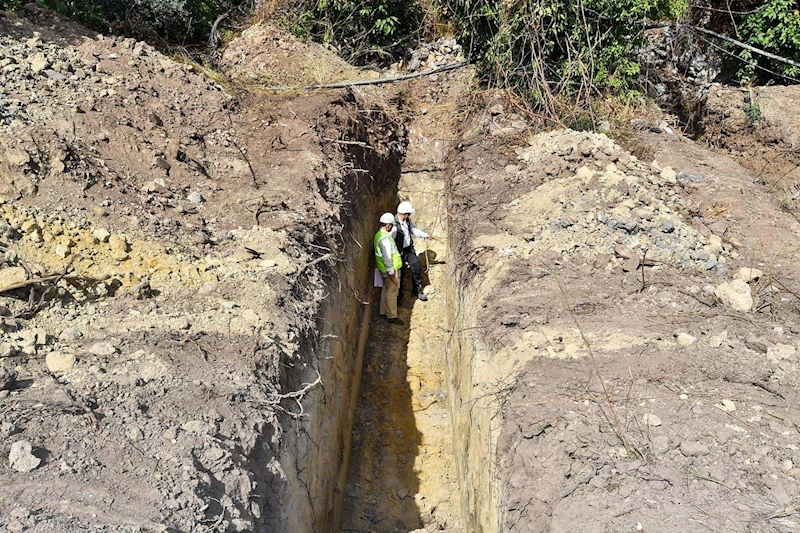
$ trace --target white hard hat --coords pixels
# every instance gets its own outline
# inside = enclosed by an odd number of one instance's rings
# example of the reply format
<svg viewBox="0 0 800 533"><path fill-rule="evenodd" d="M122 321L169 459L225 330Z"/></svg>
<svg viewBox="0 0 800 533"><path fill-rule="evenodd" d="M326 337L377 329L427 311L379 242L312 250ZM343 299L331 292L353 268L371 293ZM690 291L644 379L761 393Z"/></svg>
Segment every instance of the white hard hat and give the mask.
<svg viewBox="0 0 800 533"><path fill-rule="evenodd" d="M382 215L379 220L381 224L393 224L395 219L394 215L390 214L392 213L387 212Z"/></svg>
<svg viewBox="0 0 800 533"><path fill-rule="evenodd" d="M410 202L406 201L402 201L398 206L397 211L400 214L410 214L414 212L415 211Z"/></svg>

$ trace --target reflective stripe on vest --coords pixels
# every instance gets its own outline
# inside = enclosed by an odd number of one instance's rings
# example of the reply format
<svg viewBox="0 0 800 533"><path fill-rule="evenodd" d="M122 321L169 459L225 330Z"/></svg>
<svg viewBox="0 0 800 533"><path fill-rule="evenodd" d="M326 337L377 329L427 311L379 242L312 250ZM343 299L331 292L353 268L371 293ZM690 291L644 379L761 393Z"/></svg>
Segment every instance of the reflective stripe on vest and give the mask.
<svg viewBox="0 0 800 533"><path fill-rule="evenodd" d="M388 239L391 243L392 257L391 255L393 271L401 270L402 264L402 258L400 255L395 242L392 238L390 234L381 229L376 234L374 238L374 250L377 266L380 271L385 274L387 271L383 258L381 244L384 239Z"/></svg>

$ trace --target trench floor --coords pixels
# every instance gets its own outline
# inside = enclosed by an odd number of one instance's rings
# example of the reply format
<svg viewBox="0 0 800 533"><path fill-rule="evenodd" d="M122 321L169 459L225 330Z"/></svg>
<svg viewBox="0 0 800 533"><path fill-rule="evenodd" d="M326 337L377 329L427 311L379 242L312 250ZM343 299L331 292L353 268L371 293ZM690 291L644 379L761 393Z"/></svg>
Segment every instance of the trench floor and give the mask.
<svg viewBox="0 0 800 533"><path fill-rule="evenodd" d="M429 530L461 531L458 518L459 500L452 444L451 422L446 394L445 351L448 336L445 311L447 273L444 222L443 178L432 171L404 175L399 196L411 199L417 211L414 216L415 224L437 237L427 248L424 241L417 240L415 245L423 266L423 282L432 285L435 291L425 303L410 297L410 283L405 287L399 314L405 325L389 324L373 310L370 338L366 347L360 397L356 412L353 449L341 523L341 532L407 532L425 527Z"/></svg>

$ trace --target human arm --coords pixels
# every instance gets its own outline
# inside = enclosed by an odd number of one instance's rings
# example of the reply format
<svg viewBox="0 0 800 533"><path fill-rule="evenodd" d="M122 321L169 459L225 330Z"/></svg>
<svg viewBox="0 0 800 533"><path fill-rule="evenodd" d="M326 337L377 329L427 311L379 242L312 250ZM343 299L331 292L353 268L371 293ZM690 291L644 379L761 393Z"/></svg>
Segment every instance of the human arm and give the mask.
<svg viewBox="0 0 800 533"><path fill-rule="evenodd" d="M381 253L386 270L387 277L392 278L395 272L392 264L392 260L393 246L392 248L393 241L389 239L384 238L380 243Z"/></svg>

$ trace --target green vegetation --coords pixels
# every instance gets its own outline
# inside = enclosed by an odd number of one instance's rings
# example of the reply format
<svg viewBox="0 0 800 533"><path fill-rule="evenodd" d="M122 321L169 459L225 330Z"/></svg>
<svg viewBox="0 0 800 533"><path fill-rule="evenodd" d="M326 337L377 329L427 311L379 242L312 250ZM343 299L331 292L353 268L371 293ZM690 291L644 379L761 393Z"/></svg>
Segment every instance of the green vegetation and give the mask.
<svg viewBox="0 0 800 533"><path fill-rule="evenodd" d="M768 52L800 62L800 4L795 0L768 0L752 12L743 16L738 28L738 39ZM773 79L767 71L757 69L756 65L793 78L800 78L800 68L755 54L743 49L739 55L750 62L739 71L739 77L742 84L764 83Z"/></svg>
<svg viewBox="0 0 800 533"><path fill-rule="evenodd" d="M40 7L51 9L73 18L98 31L106 33L119 33L151 41L161 45L178 44L187 46L205 44L208 40L211 28L217 16L226 11L242 7L249 7L249 3L244 0L235 1L217 0L133 0L125 2L114 0L35 0ZM29 2L22 0L0 0L0 9L18 9Z"/></svg>
<svg viewBox="0 0 800 533"><path fill-rule="evenodd" d="M461 40L491 84L514 89L536 107L556 113L562 102L588 103L601 94L612 92L629 97L635 97L640 66L635 57L635 52L641 41L642 31L649 22L681 17L688 5L687 0L453 0L446 3L459 30Z"/></svg>
<svg viewBox="0 0 800 533"><path fill-rule="evenodd" d="M419 0L366 0L357 2L352 0L295 0L284 3L278 14L279 19L299 37L312 39L335 47L345 59L354 64L364 64L371 63L388 64L404 53L407 43L417 35L422 24L425 9Z"/></svg>

